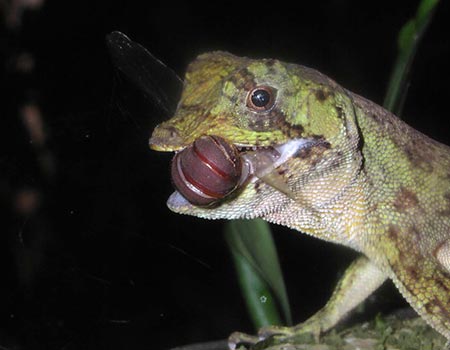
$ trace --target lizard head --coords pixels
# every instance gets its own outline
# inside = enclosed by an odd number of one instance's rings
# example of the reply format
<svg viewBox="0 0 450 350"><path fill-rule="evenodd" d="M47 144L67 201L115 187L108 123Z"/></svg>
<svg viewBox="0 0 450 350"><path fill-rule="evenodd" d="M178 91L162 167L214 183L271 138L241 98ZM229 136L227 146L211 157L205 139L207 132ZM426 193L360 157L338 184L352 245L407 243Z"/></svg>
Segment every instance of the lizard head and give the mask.
<svg viewBox="0 0 450 350"><path fill-rule="evenodd" d="M353 160L358 141L358 135L351 100L347 92L332 80L312 69L271 59L256 60L239 57L223 52L214 52L201 55L189 65L185 76L183 92L174 116L156 127L150 139L150 148L160 151L180 151L193 144L195 140L204 135L216 135L235 145L239 150L276 148L282 152L289 152L289 156L274 170L291 188L295 198L254 177L234 195L219 205L211 208L198 207L188 203L177 191L169 198L168 205L172 211L208 218L261 217L278 211L292 203L301 203L301 193L305 186L314 186L314 179L324 178L331 168L342 169Z"/></svg>

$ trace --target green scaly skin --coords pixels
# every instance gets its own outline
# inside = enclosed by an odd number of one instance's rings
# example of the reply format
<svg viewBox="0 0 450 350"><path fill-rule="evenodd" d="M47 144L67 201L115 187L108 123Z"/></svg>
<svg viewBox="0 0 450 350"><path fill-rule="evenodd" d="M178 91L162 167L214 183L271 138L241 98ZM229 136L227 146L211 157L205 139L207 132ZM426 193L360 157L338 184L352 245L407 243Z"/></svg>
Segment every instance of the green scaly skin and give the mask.
<svg viewBox="0 0 450 350"><path fill-rule="evenodd" d="M181 150L203 134L218 135L239 146L267 147L279 145L293 139L306 139L314 141L275 170L294 193L290 197L259 179L247 182L237 193L213 208L196 207L186 202L169 200L168 205L175 212L211 219L262 218L267 221L287 226L319 238L348 246L362 253L362 257L349 267L326 306L310 319L294 328L265 328L259 334L264 336L280 332L285 338L308 330L318 335L334 326L340 319L375 290L385 279L390 278L413 308L435 329L450 340L450 149L413 129L385 109L343 88L327 77L312 69L271 59L259 60L237 57L225 52L212 52L200 56L189 65L185 80L185 87L175 116L157 127L150 140L151 148L162 151ZM246 103L248 92L259 85L269 85L277 90L275 106L269 111L257 112L250 110ZM231 347L245 339L245 335L235 334L229 339Z"/></svg>

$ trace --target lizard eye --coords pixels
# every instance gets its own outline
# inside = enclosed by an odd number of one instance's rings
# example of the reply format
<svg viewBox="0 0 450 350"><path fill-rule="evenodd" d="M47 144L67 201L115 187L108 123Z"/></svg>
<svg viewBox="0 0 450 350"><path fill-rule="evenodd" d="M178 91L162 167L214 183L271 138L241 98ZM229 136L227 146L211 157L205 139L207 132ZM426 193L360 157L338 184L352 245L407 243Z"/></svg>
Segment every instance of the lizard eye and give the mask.
<svg viewBox="0 0 450 350"><path fill-rule="evenodd" d="M271 109L275 103L276 90L268 86L260 86L253 89L248 93L247 98L247 107L255 111L266 111Z"/></svg>

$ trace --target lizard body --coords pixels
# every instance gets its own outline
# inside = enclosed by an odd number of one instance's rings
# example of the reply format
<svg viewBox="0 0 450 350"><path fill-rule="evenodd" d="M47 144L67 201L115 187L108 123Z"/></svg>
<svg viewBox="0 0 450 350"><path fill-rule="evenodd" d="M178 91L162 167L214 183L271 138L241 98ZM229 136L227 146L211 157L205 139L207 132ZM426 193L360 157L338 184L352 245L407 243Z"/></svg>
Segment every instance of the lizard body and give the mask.
<svg viewBox="0 0 450 350"><path fill-rule="evenodd" d="M297 331L311 330L318 334L334 326L340 319L389 277L408 302L431 326L450 340L450 148L431 139L410 127L387 110L343 88L331 79L312 69L271 59L259 60L238 57L224 52L212 52L200 56L188 67L183 94L174 117L158 126L150 139L151 148L162 151L179 151L190 145L202 135L218 135L241 149L252 147L259 149L287 144L292 140L309 140L299 144L295 154L272 171L288 185L294 195L289 196L254 176L232 195L214 207L198 207L191 204L176 191L169 199L168 206L172 211L210 219L260 218L278 224L284 225L319 238L348 246L362 253L362 257L348 269L327 305L309 320L293 329L277 330L287 335ZM247 103L249 92L260 86L269 86L275 95L273 107L263 111L251 109Z"/></svg>

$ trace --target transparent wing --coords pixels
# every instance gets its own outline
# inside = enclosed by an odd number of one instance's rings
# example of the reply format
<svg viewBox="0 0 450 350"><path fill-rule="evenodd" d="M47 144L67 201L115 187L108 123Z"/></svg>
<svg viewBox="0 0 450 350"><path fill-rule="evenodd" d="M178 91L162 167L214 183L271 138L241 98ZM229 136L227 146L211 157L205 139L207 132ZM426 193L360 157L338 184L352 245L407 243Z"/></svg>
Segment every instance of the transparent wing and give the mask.
<svg viewBox="0 0 450 350"><path fill-rule="evenodd" d="M183 82L174 71L169 68L149 52L146 48L130 39L123 33L116 31L107 36L107 43L114 65L127 79L139 89L168 116L172 116L175 110L180 97L183 86Z"/></svg>

